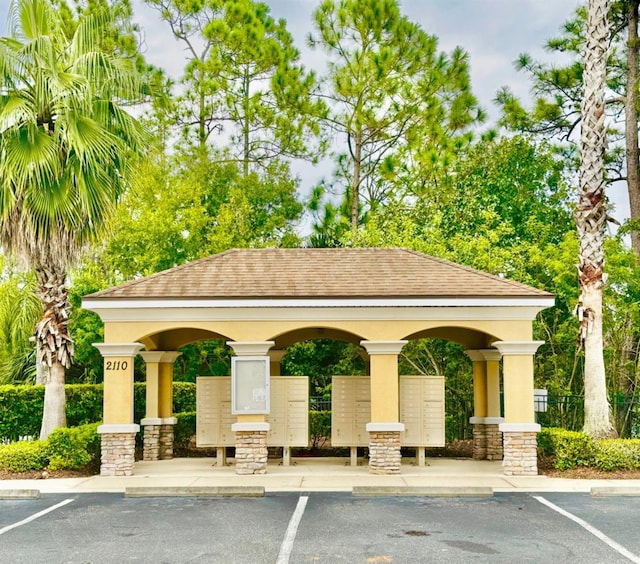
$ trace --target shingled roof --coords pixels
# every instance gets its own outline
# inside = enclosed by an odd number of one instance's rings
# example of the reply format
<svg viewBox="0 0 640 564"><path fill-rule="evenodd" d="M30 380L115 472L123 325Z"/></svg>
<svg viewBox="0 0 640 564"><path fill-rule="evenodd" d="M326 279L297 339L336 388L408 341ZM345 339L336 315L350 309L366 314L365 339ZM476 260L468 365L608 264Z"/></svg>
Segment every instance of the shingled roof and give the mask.
<svg viewBox="0 0 640 564"><path fill-rule="evenodd" d="M390 248L324 249L269 249L234 249L202 259L86 296L89 300L110 299L211 299L220 300L229 299L400 298L551 298L551 294L526 285L406 249Z"/></svg>

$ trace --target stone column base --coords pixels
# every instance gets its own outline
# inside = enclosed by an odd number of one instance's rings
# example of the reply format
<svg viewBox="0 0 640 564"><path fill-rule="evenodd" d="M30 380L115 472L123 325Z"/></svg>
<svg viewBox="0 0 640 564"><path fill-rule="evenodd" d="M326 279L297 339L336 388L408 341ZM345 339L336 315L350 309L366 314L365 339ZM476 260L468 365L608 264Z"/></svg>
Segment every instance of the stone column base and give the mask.
<svg viewBox="0 0 640 564"><path fill-rule="evenodd" d="M537 462L537 440L536 436L541 426L534 424L507 424L509 423L498 426L503 435L503 471L505 475L523 476L534 475L538 475Z"/></svg>
<svg viewBox="0 0 640 564"><path fill-rule="evenodd" d="M473 426L473 459L480 460L502 460L503 456L502 433L498 426L503 423L504 419L500 417L483 417L475 416L470 418L470 422Z"/></svg>
<svg viewBox="0 0 640 564"><path fill-rule="evenodd" d="M105 476L129 476L134 474L135 452L135 440L136 434L139 430L139 426L134 424L112 425L107 424L98 427L98 432L101 436L101 460L100 475Z"/></svg>
<svg viewBox="0 0 640 564"><path fill-rule="evenodd" d="M143 460L147 461L166 460L173 458L173 447L174 437L173 426L178 422L174 416L167 418L145 418L141 420L141 424L144 428L143 449Z"/></svg>
<svg viewBox="0 0 640 564"><path fill-rule="evenodd" d="M503 458L503 435L499 428L499 424L485 424L486 442L486 459L491 461L502 460Z"/></svg>
<svg viewBox="0 0 640 564"><path fill-rule="evenodd" d="M487 459L487 426L481 423L473 424L473 451L472 458L475 460L483 460Z"/></svg>
<svg viewBox="0 0 640 564"><path fill-rule="evenodd" d="M160 433L161 425L144 425L143 446L143 461L156 461L160 459Z"/></svg>
<svg viewBox="0 0 640 564"><path fill-rule="evenodd" d="M160 460L169 460L173 458L174 430L174 423L166 423L160 426L159 443L159 456Z"/></svg>
<svg viewBox="0 0 640 564"><path fill-rule="evenodd" d="M236 465L236 474L246 475L253 474L265 474L267 470L267 461L268 457L267 444L267 435L269 428L269 423L234 423L231 429L235 431L236 443L235 455Z"/></svg>
<svg viewBox="0 0 640 564"><path fill-rule="evenodd" d="M373 474L399 474L401 470L401 451L400 434L404 429L403 423L368 423L366 427L369 434L369 471Z"/></svg>

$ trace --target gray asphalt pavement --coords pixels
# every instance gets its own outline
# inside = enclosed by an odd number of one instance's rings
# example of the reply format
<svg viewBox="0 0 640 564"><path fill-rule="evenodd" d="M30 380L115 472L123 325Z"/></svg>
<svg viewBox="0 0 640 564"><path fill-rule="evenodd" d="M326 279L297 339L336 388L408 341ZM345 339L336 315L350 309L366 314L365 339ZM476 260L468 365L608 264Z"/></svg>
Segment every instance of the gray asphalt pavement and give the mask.
<svg viewBox="0 0 640 564"><path fill-rule="evenodd" d="M596 563L640 562L640 538L637 534L640 499L620 497L596 499L582 493L548 494L497 494L488 498L354 497L347 493L278 493L259 498L125 498L120 494L46 494L39 500L0 500L0 560L1 564L42 563L222 563L226 564L336 562L363 563L440 563L495 562Z"/></svg>

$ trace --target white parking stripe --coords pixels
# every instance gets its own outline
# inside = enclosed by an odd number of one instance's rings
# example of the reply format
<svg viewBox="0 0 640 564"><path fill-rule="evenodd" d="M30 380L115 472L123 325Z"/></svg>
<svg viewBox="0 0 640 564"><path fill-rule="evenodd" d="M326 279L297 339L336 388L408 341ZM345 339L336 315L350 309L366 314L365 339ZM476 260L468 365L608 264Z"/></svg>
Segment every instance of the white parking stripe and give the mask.
<svg viewBox="0 0 640 564"><path fill-rule="evenodd" d="M594 527L582 519L559 507L541 496L531 496L536 500L578 524L620 554L636 564L640 564L640 557L636 555L606 535L598 529Z"/></svg>
<svg viewBox="0 0 640 564"><path fill-rule="evenodd" d="M67 499L59 503L46 509L34 514L27 518L23 520L13 524L0 529L0 535L37 519L49 513L74 501L74 499Z"/></svg>
<svg viewBox="0 0 640 564"><path fill-rule="evenodd" d="M275 564L288 564L291 554L298 527L307 504L308 496L301 496L294 512L291 518Z"/></svg>

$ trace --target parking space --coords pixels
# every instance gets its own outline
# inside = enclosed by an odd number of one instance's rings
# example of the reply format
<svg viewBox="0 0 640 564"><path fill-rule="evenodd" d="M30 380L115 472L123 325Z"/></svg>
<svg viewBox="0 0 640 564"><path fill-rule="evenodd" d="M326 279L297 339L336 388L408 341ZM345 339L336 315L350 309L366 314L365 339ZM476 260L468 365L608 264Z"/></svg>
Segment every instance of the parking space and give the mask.
<svg viewBox="0 0 640 564"><path fill-rule="evenodd" d="M0 530L70 499L74 501L0 535L0 561L15 563L207 562L234 563L373 562L556 562L611 563L632 561L595 535L528 494L497 494L491 498L356 498L348 494L311 493L305 507L298 494L274 494L261 498L152 498L128 499L119 494L44 495L39 501L0 501ZM634 554L640 553L640 546L634 525L640 510L640 498L594 499L585 494L544 494L544 498L584 520Z"/></svg>
<svg viewBox="0 0 640 564"><path fill-rule="evenodd" d="M530 496L521 495L499 495L485 499L417 498L386 498L352 499L336 497L329 502L312 497L309 503L309 512L299 533L294 554L296 562L320 561L353 562L551 562L591 562L595 563L625 561L609 547L570 521L545 507Z"/></svg>
<svg viewBox="0 0 640 564"><path fill-rule="evenodd" d="M544 498L588 523L637 556L640 562L640 535L638 535L638 521L640 513L640 497L626 497L604 498L592 497L585 494L581 495L562 493L544 494Z"/></svg>

